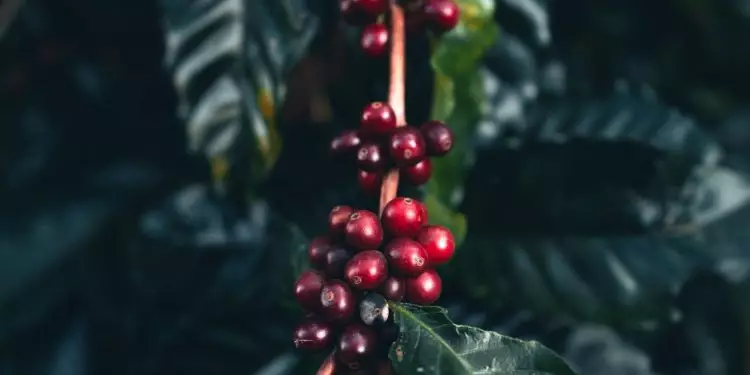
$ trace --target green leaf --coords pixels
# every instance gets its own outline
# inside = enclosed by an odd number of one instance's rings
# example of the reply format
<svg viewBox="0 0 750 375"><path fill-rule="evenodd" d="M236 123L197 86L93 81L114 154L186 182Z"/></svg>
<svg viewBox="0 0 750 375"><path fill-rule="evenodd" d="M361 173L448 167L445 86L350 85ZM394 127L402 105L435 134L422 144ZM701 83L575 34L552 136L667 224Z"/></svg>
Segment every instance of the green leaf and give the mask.
<svg viewBox="0 0 750 375"><path fill-rule="evenodd" d="M214 178L220 182L229 179L253 184L263 180L274 165L281 151L281 141L277 126L277 113L285 96L284 76L303 54L317 28L317 21L300 0L260 0L254 1L232 0L214 0L195 2L162 0L166 29L166 62L171 71L180 102L180 113L186 122L188 139L192 150L206 156L211 162Z"/></svg>
<svg viewBox="0 0 750 375"><path fill-rule="evenodd" d="M445 309L433 306L418 306L409 304L391 303L395 321L400 329L399 338L392 347L389 355L396 375L424 374L429 375L508 375L512 374L535 375L549 374L547 375L575 374L562 358L549 349L535 341L523 341L473 327L454 324L448 317Z"/></svg>

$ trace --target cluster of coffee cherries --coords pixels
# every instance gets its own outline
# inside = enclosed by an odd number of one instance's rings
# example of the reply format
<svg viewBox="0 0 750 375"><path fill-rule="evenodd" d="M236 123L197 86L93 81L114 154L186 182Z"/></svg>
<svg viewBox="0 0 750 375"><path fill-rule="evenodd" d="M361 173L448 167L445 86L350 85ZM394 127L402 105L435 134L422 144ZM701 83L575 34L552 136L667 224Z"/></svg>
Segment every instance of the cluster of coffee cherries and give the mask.
<svg viewBox="0 0 750 375"><path fill-rule="evenodd" d="M427 224L427 211L422 203L411 198L397 197L384 207L381 218L369 210L357 210L348 206L337 206L329 213L328 234L314 238L307 251L312 268L302 273L295 285L295 295L300 305L309 314L294 332L294 344L298 349L319 350L334 347L336 360L347 369L356 370L375 360L396 339L387 301L407 301L415 304L428 305L434 303L441 294L442 282L434 267L447 263L452 258L455 248L454 239L448 228Z"/></svg>
<svg viewBox="0 0 750 375"><path fill-rule="evenodd" d="M428 121L418 128L409 126L398 127L394 110L386 103L374 102L365 107L360 117L360 130L346 130L332 140L330 147L334 154L355 156L358 169L358 181L361 188L370 195L377 195L385 172L392 167L398 167L403 178L408 182L416 186L422 185L429 180L432 172L431 156L443 156L452 149L454 142L454 135L447 125L439 121Z"/></svg>
<svg viewBox="0 0 750 375"><path fill-rule="evenodd" d="M344 18L348 23L359 26L364 25L360 39L360 46L365 54L373 57L382 56L387 51L390 38L388 28L382 21L390 6L391 0L340 0L340 9ZM403 0L398 2L404 7L407 24L410 30L425 28L436 34L441 34L454 28L459 20L459 8L453 0Z"/></svg>

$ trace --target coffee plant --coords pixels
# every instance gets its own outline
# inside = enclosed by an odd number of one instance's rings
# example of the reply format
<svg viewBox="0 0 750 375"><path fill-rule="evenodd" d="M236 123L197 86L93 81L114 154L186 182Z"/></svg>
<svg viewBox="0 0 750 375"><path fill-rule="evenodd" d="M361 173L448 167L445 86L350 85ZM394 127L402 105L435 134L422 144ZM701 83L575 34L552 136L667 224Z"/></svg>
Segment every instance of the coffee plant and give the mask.
<svg viewBox="0 0 750 375"><path fill-rule="evenodd" d="M0 357L0 375L159 374L358 375L548 374L613 375L750 375L750 143L750 88L744 80L750 61L750 17L742 1L430 0L114 0L110 1L0 0Z"/></svg>

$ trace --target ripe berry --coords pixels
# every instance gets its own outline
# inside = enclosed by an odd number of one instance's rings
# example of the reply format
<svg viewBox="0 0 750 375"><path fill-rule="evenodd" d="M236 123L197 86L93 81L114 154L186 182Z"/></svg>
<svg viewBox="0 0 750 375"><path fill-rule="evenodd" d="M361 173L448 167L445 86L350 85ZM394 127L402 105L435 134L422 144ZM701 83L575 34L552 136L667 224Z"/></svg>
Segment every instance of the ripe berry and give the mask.
<svg viewBox="0 0 750 375"><path fill-rule="evenodd" d="M321 312L324 317L334 321L342 322L348 320L354 312L356 305L355 297L348 284L340 280L332 280L324 285L320 293L319 297L321 308Z"/></svg>
<svg viewBox="0 0 750 375"><path fill-rule="evenodd" d="M383 230L381 226L380 221L375 213L365 210L359 210L352 214L345 228L345 237L348 244L360 250L369 249L377 249L380 245L383 239Z"/></svg>
<svg viewBox="0 0 750 375"><path fill-rule="evenodd" d="M371 24L364 28L361 35L360 45L364 53L369 56L374 57L382 56L387 49L389 38L389 33L387 27L382 24Z"/></svg>
<svg viewBox="0 0 750 375"><path fill-rule="evenodd" d="M422 185L428 181L431 176L432 168L430 159L425 159L413 165L407 166L401 168L401 172L405 179L410 183L416 186Z"/></svg>
<svg viewBox="0 0 750 375"><path fill-rule="evenodd" d="M346 265L352 256L348 250L342 246L332 246L326 254L326 258L324 266L325 274L328 278L341 278L344 276L344 272Z"/></svg>
<svg viewBox="0 0 750 375"><path fill-rule="evenodd" d="M372 290L377 288L388 277L388 263L384 255L380 252L376 250L367 250L356 254L350 259L345 268L345 279L354 287L361 290Z"/></svg>
<svg viewBox="0 0 750 375"><path fill-rule="evenodd" d="M437 266L447 263L453 257L455 250L455 240L451 232L445 227L434 225L428 225L421 229L417 236L417 240L426 251L430 266Z"/></svg>
<svg viewBox="0 0 750 375"><path fill-rule="evenodd" d="M359 305L360 319L367 325L374 325L379 326L384 324L388 321L390 314L389 306L386 299L382 295L375 293L370 293L361 300Z"/></svg>
<svg viewBox="0 0 750 375"><path fill-rule="evenodd" d="M367 142L360 146L357 153L357 164L359 168L368 171L380 171L386 168L387 164L387 158L385 154L384 155L379 144L372 142Z"/></svg>
<svg viewBox="0 0 750 375"><path fill-rule="evenodd" d="M325 236L318 236L313 239L310 243L308 247L308 255L310 264L315 268L320 269L325 267L326 263L326 256L330 248L330 243L329 239Z"/></svg>
<svg viewBox="0 0 750 375"><path fill-rule="evenodd" d="M420 132L414 128L410 127L403 127L395 131L391 137L389 144L389 155L395 163L401 166L414 164L424 159L426 155L426 149L424 140Z"/></svg>
<svg viewBox="0 0 750 375"><path fill-rule="evenodd" d="M380 173L376 172L372 172L360 170L358 172L357 180L360 187L366 194L370 195L375 196L379 194L382 180Z"/></svg>
<svg viewBox="0 0 750 375"><path fill-rule="evenodd" d="M383 296L389 300L395 301L397 302L403 300L405 293L405 281L402 279L393 276L389 276L383 283L379 289L379 291Z"/></svg>
<svg viewBox="0 0 750 375"><path fill-rule="evenodd" d="M406 280L406 300L412 303L422 305L428 305L434 303L440 296L442 289L442 282L436 271L432 270L428 270L414 278L410 278Z"/></svg>
<svg viewBox="0 0 750 375"><path fill-rule="evenodd" d="M375 17L379 16L387 11L390 1L388 0L352 0L352 6L356 8L363 13L371 17Z"/></svg>
<svg viewBox="0 0 750 375"><path fill-rule="evenodd" d="M425 141L428 151L431 156L442 156L448 153L453 147L454 141L454 137L453 133L447 125L439 121L430 121L420 126L420 131Z"/></svg>
<svg viewBox="0 0 750 375"><path fill-rule="evenodd" d="M333 139L330 144L330 149L333 153L338 155L345 154L354 154L362 142L358 132L359 131L351 130L344 131Z"/></svg>
<svg viewBox="0 0 750 375"><path fill-rule="evenodd" d="M368 327L358 324L354 324L346 327L340 336L336 352L336 356L339 361L350 369L355 370L360 368L362 362L366 362L376 350L377 342L377 338L373 331Z"/></svg>
<svg viewBox="0 0 750 375"><path fill-rule="evenodd" d="M330 213L328 223L329 233L332 238L341 238L344 236L346 224L348 221L350 216L355 210L351 207L343 205L340 205L333 208Z"/></svg>
<svg viewBox="0 0 750 375"><path fill-rule="evenodd" d="M397 274L408 276L415 276L421 274L427 266L427 254L424 248L418 242L404 238L396 238L388 243L385 247L384 252L390 266Z"/></svg>
<svg viewBox="0 0 750 375"><path fill-rule="evenodd" d="M319 350L327 348L332 342L333 334L331 326L319 319L311 319L302 322L294 329L294 344L296 348L306 350Z"/></svg>
<svg viewBox="0 0 750 375"><path fill-rule="evenodd" d="M424 6L424 12L430 27L434 32L439 33L449 31L455 27L458 24L460 12L458 7L453 0L427 0Z"/></svg>
<svg viewBox="0 0 750 375"><path fill-rule="evenodd" d="M303 309L310 311L317 311L320 306L320 294L323 287L324 279L322 274L316 271L309 270L303 272L296 281L295 286L295 297Z"/></svg>
<svg viewBox="0 0 750 375"><path fill-rule="evenodd" d="M363 133L370 136L379 137L390 135L397 126L397 121L395 112L388 104L381 102L372 102L363 109L360 120L361 129Z"/></svg>
<svg viewBox="0 0 750 375"><path fill-rule="evenodd" d="M423 205L419 202L410 198L398 197L387 203L383 210L382 217L383 227L387 233L394 237L407 237L412 238L417 235L426 222L425 211Z"/></svg>

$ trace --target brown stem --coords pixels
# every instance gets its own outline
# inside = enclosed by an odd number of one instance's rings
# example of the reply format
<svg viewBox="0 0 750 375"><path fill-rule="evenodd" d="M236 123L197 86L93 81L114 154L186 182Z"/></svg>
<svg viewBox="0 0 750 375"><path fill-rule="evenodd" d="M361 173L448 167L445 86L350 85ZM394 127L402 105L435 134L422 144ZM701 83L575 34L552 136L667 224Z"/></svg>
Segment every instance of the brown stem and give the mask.
<svg viewBox="0 0 750 375"><path fill-rule="evenodd" d="M406 126L405 105L405 35L404 16L403 11L399 5L391 4L391 28L390 71L389 94L388 102L395 112L398 126ZM381 215L385 205L397 196L399 177L398 169L393 168L384 177L382 182L380 194L379 208Z"/></svg>
<svg viewBox="0 0 750 375"><path fill-rule="evenodd" d="M335 366L334 353L331 353L323 362L317 372L316 375L334 375L335 371Z"/></svg>

